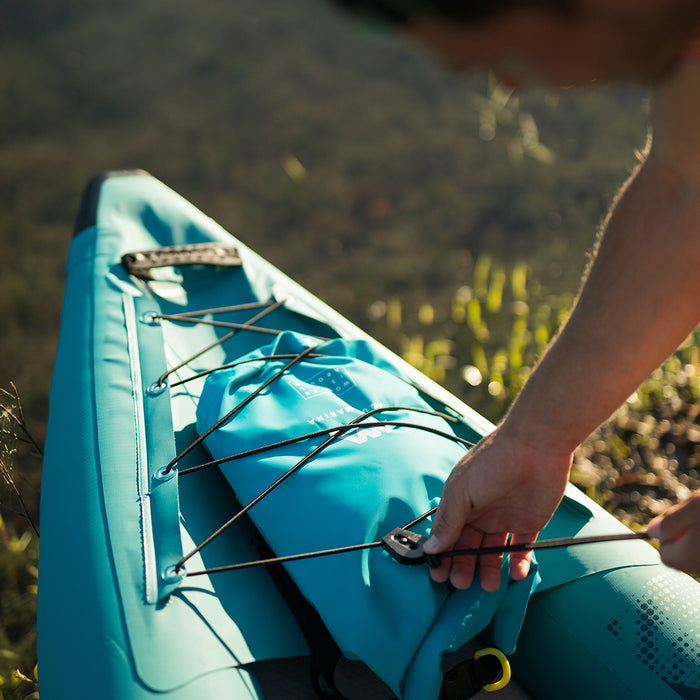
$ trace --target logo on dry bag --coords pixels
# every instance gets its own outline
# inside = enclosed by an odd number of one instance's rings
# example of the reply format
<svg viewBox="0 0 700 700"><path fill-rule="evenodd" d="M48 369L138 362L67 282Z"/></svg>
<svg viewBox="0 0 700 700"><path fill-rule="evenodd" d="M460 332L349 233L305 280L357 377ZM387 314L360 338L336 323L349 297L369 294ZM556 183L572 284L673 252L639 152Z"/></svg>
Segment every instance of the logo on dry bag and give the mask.
<svg viewBox="0 0 700 700"><path fill-rule="evenodd" d="M359 427L356 432L354 431L350 432L343 437L342 440L346 440L359 445L366 443L368 439L380 438L384 433L391 433L393 430L393 426L384 426L380 425L375 427ZM377 422L376 419L371 418L365 425L371 425L372 422Z"/></svg>
<svg viewBox="0 0 700 700"><path fill-rule="evenodd" d="M302 398L309 399L321 394L331 393L338 396L355 386L355 382L351 378L344 370L337 368L326 369L310 377L303 380L296 377L290 378L289 383Z"/></svg>

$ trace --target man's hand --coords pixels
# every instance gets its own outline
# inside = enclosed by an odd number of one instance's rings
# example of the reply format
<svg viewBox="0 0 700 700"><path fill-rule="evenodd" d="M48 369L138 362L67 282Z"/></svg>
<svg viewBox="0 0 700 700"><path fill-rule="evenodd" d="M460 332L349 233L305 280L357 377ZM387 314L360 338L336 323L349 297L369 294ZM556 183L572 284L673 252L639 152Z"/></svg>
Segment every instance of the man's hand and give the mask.
<svg viewBox="0 0 700 700"><path fill-rule="evenodd" d="M533 542L551 517L563 496L572 462L572 454L546 454L510 435L505 423L486 437L459 461L445 484L442 500L436 513L430 538L423 549L430 554L454 549L504 545L512 532L512 543ZM445 558L431 573L434 580L442 582L449 578L456 588L467 589L472 583L476 567L476 556ZM478 568L481 587L486 591L496 591L500 586L502 555L484 555L479 558ZM510 553L510 571L513 578L520 581L528 574L532 552Z"/></svg>
<svg viewBox="0 0 700 700"><path fill-rule="evenodd" d="M666 565L696 576L700 575L700 491L696 491L688 501L670 508L664 515L659 516L650 522L647 531L651 538L660 540L660 547L659 552L662 560Z"/></svg>

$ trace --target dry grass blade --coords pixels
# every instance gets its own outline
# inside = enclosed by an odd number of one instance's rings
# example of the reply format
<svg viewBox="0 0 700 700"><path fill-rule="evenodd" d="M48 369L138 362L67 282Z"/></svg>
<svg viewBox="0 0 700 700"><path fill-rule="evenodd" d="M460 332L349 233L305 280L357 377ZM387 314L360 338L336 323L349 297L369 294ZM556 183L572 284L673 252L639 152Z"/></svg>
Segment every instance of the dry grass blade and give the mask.
<svg viewBox="0 0 700 700"><path fill-rule="evenodd" d="M0 393L8 397L12 400L12 408L4 404L0 404L0 409L21 431L23 435L14 434L15 438L28 442L32 445L39 455L43 457L43 451L31 434L27 426L21 404L18 391L14 382L10 382L12 392L0 387ZM3 429L3 433L7 434L10 432Z"/></svg>
<svg viewBox="0 0 700 700"><path fill-rule="evenodd" d="M39 531L34 521L20 492L15 483L9 470L0 457L0 473L17 498L28 521L38 537L39 535Z"/></svg>
<svg viewBox="0 0 700 700"><path fill-rule="evenodd" d="M32 517L25 501L13 478L9 464L3 457L11 457L15 450L11 446L14 441L20 441L31 445L39 456L43 456L43 452L27 427L18 391L13 381L11 385L12 392L0 387L0 393L12 400L9 405L0 402L0 418L9 421L10 427L2 426L0 433L0 473L10 489L20 503L23 515L29 522L35 533L39 536L39 531Z"/></svg>

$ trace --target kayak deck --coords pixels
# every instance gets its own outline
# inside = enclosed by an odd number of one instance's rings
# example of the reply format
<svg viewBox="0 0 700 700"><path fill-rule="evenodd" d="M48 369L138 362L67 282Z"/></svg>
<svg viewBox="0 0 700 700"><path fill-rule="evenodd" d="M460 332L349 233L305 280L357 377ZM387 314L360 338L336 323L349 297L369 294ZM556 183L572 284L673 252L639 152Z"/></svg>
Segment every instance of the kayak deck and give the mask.
<svg viewBox="0 0 700 700"><path fill-rule="evenodd" d="M119 699L227 697L255 700L265 697L310 697L308 648L297 623L270 577L262 569L170 580L162 574L217 530L235 511L231 488L219 469L194 469L212 458L198 441L194 412L208 371L239 359L265 342L259 332L187 321L186 313L218 317L205 311L234 306L223 321L295 331L321 337L365 339L408 381L417 385L437 409L458 414L463 438L475 441L493 428L486 420L371 339L150 176L140 173L123 173L97 181L88 192L69 258L65 308L53 384L42 492L42 527L38 637L42 698L93 697L97 687L103 697ZM700 584L662 567L652 547L636 542L538 554L542 585L531 599L516 654L511 659L516 677L528 691L511 682L497 697L536 698L692 698L700 694L700 656L695 645L676 642L700 635ZM572 487L540 539L628 531ZM192 571L260 558L251 523L244 518L193 556L187 565ZM356 662L342 659L336 681L348 697L384 699L396 694ZM130 274L121 263L124 254L160 250L145 259L147 278L137 255ZM653 630L656 646L647 652L639 633L642 623ZM185 265L189 246L208 245L197 264ZM241 311L243 304L261 305Z"/></svg>

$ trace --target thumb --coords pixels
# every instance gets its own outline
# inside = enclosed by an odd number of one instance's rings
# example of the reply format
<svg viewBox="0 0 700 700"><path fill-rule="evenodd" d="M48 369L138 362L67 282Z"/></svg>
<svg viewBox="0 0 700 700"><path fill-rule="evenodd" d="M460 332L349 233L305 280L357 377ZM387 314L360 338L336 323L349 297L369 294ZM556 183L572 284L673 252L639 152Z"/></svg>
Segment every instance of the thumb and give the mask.
<svg viewBox="0 0 700 700"><path fill-rule="evenodd" d="M700 548L697 543L700 538L700 492L696 492L688 501L673 507L664 515L660 516L652 521L647 530L650 536L659 540L660 544L659 552L662 560L666 565L697 575L700 570Z"/></svg>
<svg viewBox="0 0 700 700"><path fill-rule="evenodd" d="M459 490L448 479L443 491L441 501L435 514L430 536L424 546L424 552L431 554L440 553L454 548L461 534L471 512L471 504L459 494Z"/></svg>
<svg viewBox="0 0 700 700"><path fill-rule="evenodd" d="M700 494L696 493L689 501L672 507L664 514L653 519L647 527L647 533L651 538L659 540L662 545L670 543L681 539L688 529L697 523L698 518L700 518Z"/></svg>

